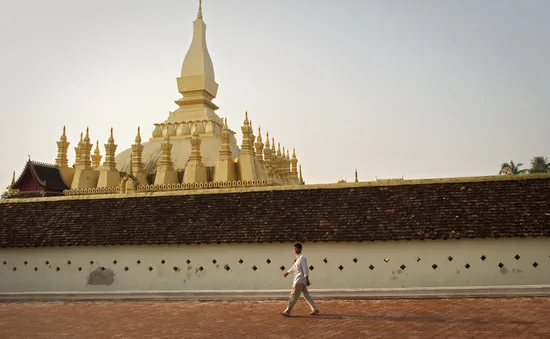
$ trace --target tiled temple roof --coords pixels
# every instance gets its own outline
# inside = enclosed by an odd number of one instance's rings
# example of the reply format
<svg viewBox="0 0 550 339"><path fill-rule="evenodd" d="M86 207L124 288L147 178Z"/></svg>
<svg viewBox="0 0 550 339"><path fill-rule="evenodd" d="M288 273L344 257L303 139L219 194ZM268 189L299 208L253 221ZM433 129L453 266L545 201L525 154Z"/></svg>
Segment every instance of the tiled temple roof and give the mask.
<svg viewBox="0 0 550 339"><path fill-rule="evenodd" d="M198 194L82 199L57 198L35 199L18 202L7 200L0 203L0 247L78 246L160 244L230 243L360 241L430 239L550 236L550 176L541 176L518 180L491 180L418 183L414 184L405 181L396 185L376 185L350 184L315 187L304 186L285 189L260 189L230 193Z"/></svg>
<svg viewBox="0 0 550 339"><path fill-rule="evenodd" d="M59 168L55 165L28 160L24 169L18 179L11 188L15 189L19 189L26 184L25 181L29 179L31 175L36 181L40 185L47 191L57 192L61 192L66 189L71 188L63 181Z"/></svg>

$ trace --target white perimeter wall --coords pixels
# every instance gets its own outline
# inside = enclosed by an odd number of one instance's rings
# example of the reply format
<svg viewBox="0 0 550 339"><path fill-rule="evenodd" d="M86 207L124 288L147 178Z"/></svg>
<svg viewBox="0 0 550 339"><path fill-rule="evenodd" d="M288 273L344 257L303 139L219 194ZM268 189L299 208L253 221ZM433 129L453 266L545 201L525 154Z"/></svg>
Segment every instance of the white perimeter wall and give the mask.
<svg viewBox="0 0 550 339"><path fill-rule="evenodd" d="M120 291L157 290L231 290L284 289L291 285L290 277L283 280L281 266L289 268L294 259L292 244L271 244L144 246L78 247L12 249L0 249L0 292L43 291ZM350 243L304 243L304 252L310 265L314 267L311 272L312 288L333 289L358 288L381 288L418 287L550 284L550 238L524 238L520 239L496 239L401 241Z"/></svg>

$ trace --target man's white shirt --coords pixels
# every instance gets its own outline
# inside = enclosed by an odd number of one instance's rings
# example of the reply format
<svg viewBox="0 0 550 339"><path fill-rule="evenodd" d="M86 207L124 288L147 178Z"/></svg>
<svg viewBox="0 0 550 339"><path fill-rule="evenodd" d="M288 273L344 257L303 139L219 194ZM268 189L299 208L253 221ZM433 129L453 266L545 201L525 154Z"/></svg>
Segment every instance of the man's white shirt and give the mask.
<svg viewBox="0 0 550 339"><path fill-rule="evenodd" d="M294 273L294 280L293 285L300 284L300 283L305 284L306 284L307 279L309 276L309 269L307 265L307 259L301 254L297 256L296 260L292 266L287 272L288 273Z"/></svg>

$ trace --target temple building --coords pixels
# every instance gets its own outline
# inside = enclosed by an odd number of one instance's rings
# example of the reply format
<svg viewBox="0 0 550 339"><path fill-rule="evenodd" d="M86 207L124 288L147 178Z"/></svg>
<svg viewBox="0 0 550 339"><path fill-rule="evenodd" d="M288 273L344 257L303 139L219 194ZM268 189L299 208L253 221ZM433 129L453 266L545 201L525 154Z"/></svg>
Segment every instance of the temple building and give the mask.
<svg viewBox="0 0 550 339"><path fill-rule="evenodd" d="M214 100L218 91L213 64L208 52L200 1L191 44L176 84L182 97L175 101L178 107L146 137L137 127L133 145L119 153L114 130L103 145L92 141L90 130L84 130L73 146L76 162L68 164L69 143L64 127L57 145L55 164L49 165L29 159L18 178L14 175L7 196L0 200L0 300L57 299L72 300L146 298L205 300L229 300L233 298L287 298L291 282L282 276L294 261L293 243L303 242L312 281L312 293L315 298L437 297L550 295L550 173L414 180L394 178L360 181L356 171L354 181L305 186L294 149L283 146L253 126L250 114L243 112L241 125L242 139L238 141L228 121L218 115Z"/></svg>
<svg viewBox="0 0 550 339"><path fill-rule="evenodd" d="M163 121L154 124L154 129L148 141L142 140L141 131L137 128L135 142L131 147L116 154L117 148L112 127L110 137L104 145L104 161L101 165L102 157L99 142L93 146L88 129L82 133L79 141L75 143L75 163L69 167L68 156L70 143L67 139L65 127L57 145L58 154L54 164L46 166L51 170L58 168L57 181L47 181L56 187L50 188L43 184L38 191L34 182L43 183L36 175L30 175L37 166L35 162L29 162L18 179L13 182L9 192L11 196L21 196L63 194L70 195L144 192L206 188L216 188L246 186L299 185L304 183L295 150L283 146L267 133L262 137L261 128L254 128L246 111L241 125L242 139L239 144L226 119L221 118L216 112L218 108L214 102L218 89L212 60L208 51L206 40L206 26L203 20L202 4L199 0L198 14L193 24L193 35L191 44L184 59L177 85L181 97L175 101L178 107Z"/></svg>

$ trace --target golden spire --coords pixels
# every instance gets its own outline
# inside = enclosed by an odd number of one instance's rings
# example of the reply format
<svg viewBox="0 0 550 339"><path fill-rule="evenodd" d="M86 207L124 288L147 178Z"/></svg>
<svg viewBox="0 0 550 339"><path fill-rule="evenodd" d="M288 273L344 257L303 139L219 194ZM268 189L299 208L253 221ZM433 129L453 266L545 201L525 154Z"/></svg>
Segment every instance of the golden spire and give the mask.
<svg viewBox="0 0 550 339"><path fill-rule="evenodd" d="M86 169L91 167L91 149L92 151L93 144L90 143L89 129L87 126L86 131L84 137L79 144L79 161L78 165L82 168Z"/></svg>
<svg viewBox="0 0 550 339"><path fill-rule="evenodd" d="M62 135L57 143L58 149L58 154L56 160L56 165L60 168L64 168L68 167L67 150L70 144L67 140L66 133L66 128L64 125Z"/></svg>
<svg viewBox="0 0 550 339"><path fill-rule="evenodd" d="M114 142L113 131L113 127L111 127L110 132L110 136L108 140L109 143Z"/></svg>
<svg viewBox="0 0 550 339"><path fill-rule="evenodd" d="M15 184L15 176L16 174L15 169L13 172L12 181L10 185L7 190L8 196L11 196L17 193L17 190L15 189L13 189L13 187Z"/></svg>
<svg viewBox="0 0 550 339"><path fill-rule="evenodd" d="M81 146L83 142L83 134L81 131L79 143L78 142L77 147L74 147L75 151L75 161L73 167L74 167L78 166L80 162Z"/></svg>
<svg viewBox="0 0 550 339"><path fill-rule="evenodd" d="M132 172L136 174L144 172L144 166L142 162L142 156L143 146L141 143L142 140L140 134L140 127L138 127L137 132L137 134L135 140L135 144L132 145L132 157L131 162L132 168Z"/></svg>
<svg viewBox="0 0 550 339"><path fill-rule="evenodd" d="M243 125L241 129L243 136L241 148L241 153L253 153L254 151L253 145L251 141L251 130L250 123L248 119L248 114L249 113L245 112L245 119Z"/></svg>
<svg viewBox="0 0 550 339"><path fill-rule="evenodd" d="M89 127L86 128L86 133L84 138L84 142L87 143L89 143L90 139L89 134Z"/></svg>
<svg viewBox="0 0 550 339"><path fill-rule="evenodd" d="M301 185L305 184L304 179L303 181L302 171L302 167L300 163L299 168L299 178L300 184L303 184Z"/></svg>
<svg viewBox="0 0 550 339"><path fill-rule="evenodd" d="M91 158L92 158L92 167L95 168L99 167L101 162L102 157L100 154L99 145L99 141L96 141L96 145L94 153Z"/></svg>
<svg viewBox="0 0 550 339"><path fill-rule="evenodd" d="M232 153L230 147L230 134L229 129L227 123L227 118L224 118L224 122L221 134L222 141L220 150L219 155L220 159L227 160L233 159L232 158Z"/></svg>
<svg viewBox="0 0 550 339"><path fill-rule="evenodd" d="M199 5L198 10L197 19L201 19L203 18L202 9L202 0L199 0Z"/></svg>
<svg viewBox="0 0 550 339"><path fill-rule="evenodd" d="M113 133L113 129L111 126L110 132L110 136L108 140L107 144L104 145L106 151L105 156L105 160L103 166L106 168L110 170L116 170L115 155L115 151L116 153L117 146L114 139Z"/></svg>
<svg viewBox="0 0 550 339"><path fill-rule="evenodd" d="M291 165L291 179L293 179L295 183L299 183L298 180L298 170L297 165L298 161L296 155L294 147L293 150L291 161L290 159Z"/></svg>
<svg viewBox="0 0 550 339"><path fill-rule="evenodd" d="M262 128L258 127L258 136L256 139L255 145L256 151L256 158L261 165L264 161L263 154L264 145L262 141L261 133L261 129Z"/></svg>
<svg viewBox="0 0 550 339"><path fill-rule="evenodd" d="M137 134L135 139L135 143L137 144L141 144L142 140L140 134L140 127L138 127L137 130Z"/></svg>
<svg viewBox="0 0 550 339"><path fill-rule="evenodd" d="M169 133L166 133L162 144L161 145L161 157L157 168L157 172L160 169L171 171L173 170L173 163L171 157L172 144L170 142L170 138Z"/></svg>
<svg viewBox="0 0 550 339"><path fill-rule="evenodd" d="M190 140L191 146L191 152L189 157L189 161L194 160L195 160L202 164L202 157L200 153L200 149L201 141L199 134L195 131L192 136Z"/></svg>
<svg viewBox="0 0 550 339"><path fill-rule="evenodd" d="M267 172L267 177L269 181L273 180L273 169L271 163L271 152L269 138L269 134L267 131L266 136L266 142L264 150L263 148L264 158L264 162Z"/></svg>
<svg viewBox="0 0 550 339"><path fill-rule="evenodd" d="M355 182L358 182L358 172L356 168L355 171Z"/></svg>

